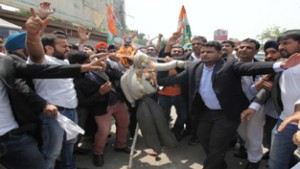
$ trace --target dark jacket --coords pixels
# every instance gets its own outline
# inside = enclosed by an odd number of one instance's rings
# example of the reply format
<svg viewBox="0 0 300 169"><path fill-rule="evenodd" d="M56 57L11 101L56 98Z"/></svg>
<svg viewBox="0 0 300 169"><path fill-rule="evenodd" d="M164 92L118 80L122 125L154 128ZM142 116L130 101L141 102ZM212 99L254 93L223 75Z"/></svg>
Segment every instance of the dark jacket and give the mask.
<svg viewBox="0 0 300 169"><path fill-rule="evenodd" d="M215 65L212 77L213 89L220 103L222 110L222 112L226 114L228 118L236 121L240 121L240 113L249 106L249 102L247 98L242 90L241 83L241 76L250 75L263 74L274 73L273 67L273 63L258 63L243 63L235 61L225 61L221 59L215 63ZM189 110L190 113L196 113L200 115L204 107L204 103L201 97L195 97L200 94L198 94L199 84L201 77L204 63L200 61L196 61L189 66L185 71L170 78L170 77L158 80L158 85L167 85L179 83L186 83L187 88L188 92Z"/></svg>
<svg viewBox="0 0 300 169"><path fill-rule="evenodd" d="M102 115L106 113L107 112L108 102L110 98L110 92L115 92L118 96L121 101L123 97L121 89L119 85L119 81L122 75L120 71L112 69L108 64L108 66L106 72L93 72L102 80L101 82L97 82L92 80L88 78L84 75L79 78L75 78L74 81L75 87L77 94L79 102L79 106L88 108L88 111L94 114L95 115ZM113 90L115 91L111 91L104 95L101 95L99 92L100 87L107 81L111 81L112 82Z"/></svg>
<svg viewBox="0 0 300 169"><path fill-rule="evenodd" d="M271 98L276 110L276 114L277 112L279 116L282 111L283 111L283 104L281 98L281 92L279 84L279 80L281 75L281 73L273 75L271 79L269 80L273 81L273 86L270 92L269 90L263 88L258 92L256 96L252 101L260 104L264 104L269 98Z"/></svg>
<svg viewBox="0 0 300 169"><path fill-rule="evenodd" d="M15 79L22 78L64 78L77 77L81 75L80 70L80 66L76 65L71 66L63 65L56 66L46 65L31 65L14 60L11 56L4 56L0 55L0 79L3 83L7 90L14 116L16 120L21 127L36 121L38 117L38 111L47 103L43 100L32 91L28 86L24 84L25 82L19 81ZM33 109L27 106L37 107ZM26 99L26 102L23 100Z"/></svg>

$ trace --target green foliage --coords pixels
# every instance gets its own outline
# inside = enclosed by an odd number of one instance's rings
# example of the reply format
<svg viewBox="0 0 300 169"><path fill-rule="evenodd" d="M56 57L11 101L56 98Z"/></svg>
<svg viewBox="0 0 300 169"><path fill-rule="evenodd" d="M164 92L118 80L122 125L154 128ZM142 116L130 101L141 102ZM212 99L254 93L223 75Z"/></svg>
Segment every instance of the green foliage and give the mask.
<svg viewBox="0 0 300 169"><path fill-rule="evenodd" d="M270 27L269 27L262 32L261 34L257 35L257 38L262 44L268 40L276 40L278 36L282 34L286 29L284 28L279 27L279 26L274 25Z"/></svg>
<svg viewBox="0 0 300 169"><path fill-rule="evenodd" d="M28 16L32 15L31 14L29 10L21 9L20 9L15 12Z"/></svg>

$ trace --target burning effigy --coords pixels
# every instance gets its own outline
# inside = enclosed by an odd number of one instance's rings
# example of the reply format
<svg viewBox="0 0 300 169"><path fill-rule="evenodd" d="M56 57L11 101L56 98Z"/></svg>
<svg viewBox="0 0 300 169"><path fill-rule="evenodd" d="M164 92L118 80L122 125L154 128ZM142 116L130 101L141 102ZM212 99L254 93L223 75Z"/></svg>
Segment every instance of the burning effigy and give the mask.
<svg viewBox="0 0 300 169"><path fill-rule="evenodd" d="M137 121L141 130L144 139L147 146L152 149L159 155L162 151L162 145L167 147L172 148L176 147L177 142L170 129L169 128L168 123L164 115L162 108L151 97L152 94L156 93L158 87L156 79L156 71L165 71L173 69L177 67L182 68L186 65L186 61L175 60L165 63L157 63L153 61L151 57L137 50L136 54L131 57L126 57L132 60L133 64L124 74L121 78L121 87L127 99L130 103L132 107L138 106L137 111Z"/></svg>

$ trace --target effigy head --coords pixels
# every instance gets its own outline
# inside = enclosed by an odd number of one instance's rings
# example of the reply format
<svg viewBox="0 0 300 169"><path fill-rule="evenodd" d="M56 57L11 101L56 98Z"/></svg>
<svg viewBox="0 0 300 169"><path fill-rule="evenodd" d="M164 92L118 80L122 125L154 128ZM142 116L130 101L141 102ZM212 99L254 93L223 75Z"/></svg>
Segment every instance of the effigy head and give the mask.
<svg viewBox="0 0 300 169"><path fill-rule="evenodd" d="M144 53L138 50L136 54L134 55L133 62L135 67L140 69L149 68L152 62L151 57Z"/></svg>

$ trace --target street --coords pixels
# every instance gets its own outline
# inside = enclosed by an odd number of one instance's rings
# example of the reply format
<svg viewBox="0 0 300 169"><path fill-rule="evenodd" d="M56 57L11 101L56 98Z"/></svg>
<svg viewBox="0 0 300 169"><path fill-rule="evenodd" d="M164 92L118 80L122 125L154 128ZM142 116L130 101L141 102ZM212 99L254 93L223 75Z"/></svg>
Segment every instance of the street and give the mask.
<svg viewBox="0 0 300 169"><path fill-rule="evenodd" d="M179 143L177 148L173 149L164 148L163 153L158 156L162 159L156 162L155 157L149 155L144 151L146 147L140 132L137 140L136 149L137 153L134 155L133 162L133 169L202 169L202 165L205 157L204 152L199 144L192 146L187 145L190 136L183 138ZM76 164L78 168L93 169L99 168L108 169L127 169L128 164L129 160L129 154L120 153L114 152L113 144L115 139L115 125L113 125L111 130L112 136L108 139L108 143L106 146L104 157L104 167L95 167L92 162L92 150L86 155L75 155ZM243 169L248 162L245 160L239 159L233 156L233 153L237 152L237 148L229 150L226 156L226 161L228 165L228 169ZM259 169L267 169L266 164L266 160L262 160L261 164ZM173 108L172 111L172 118L176 120L176 114ZM130 147L132 140L128 140ZM171 122L174 123L174 120Z"/></svg>

